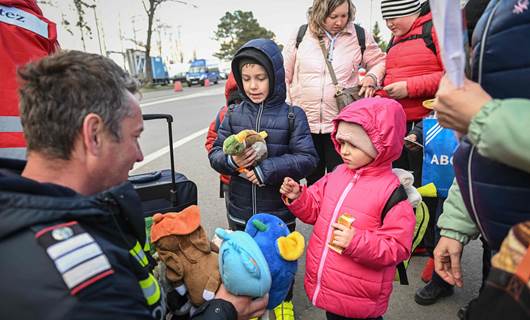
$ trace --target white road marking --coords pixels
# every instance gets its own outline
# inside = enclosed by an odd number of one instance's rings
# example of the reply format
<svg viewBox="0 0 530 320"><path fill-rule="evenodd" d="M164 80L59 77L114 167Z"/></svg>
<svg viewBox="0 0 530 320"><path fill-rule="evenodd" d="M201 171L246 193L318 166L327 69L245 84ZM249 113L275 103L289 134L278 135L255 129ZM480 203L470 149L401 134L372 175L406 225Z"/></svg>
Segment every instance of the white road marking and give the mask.
<svg viewBox="0 0 530 320"><path fill-rule="evenodd" d="M175 97L161 100L148 102L139 104L142 107L146 107L159 104L176 101L190 99L201 97L212 96L222 94L224 94L224 87L219 87L214 89L213 89L206 92L202 92L190 94L191 95L181 96Z"/></svg>
<svg viewBox="0 0 530 320"><path fill-rule="evenodd" d="M169 146L166 146L144 157L143 161L139 163L136 163L130 173L131 174L135 174L135 172L144 166L157 159L169 153ZM179 140L173 143L173 149L180 147L189 142L203 135L208 131L208 126Z"/></svg>

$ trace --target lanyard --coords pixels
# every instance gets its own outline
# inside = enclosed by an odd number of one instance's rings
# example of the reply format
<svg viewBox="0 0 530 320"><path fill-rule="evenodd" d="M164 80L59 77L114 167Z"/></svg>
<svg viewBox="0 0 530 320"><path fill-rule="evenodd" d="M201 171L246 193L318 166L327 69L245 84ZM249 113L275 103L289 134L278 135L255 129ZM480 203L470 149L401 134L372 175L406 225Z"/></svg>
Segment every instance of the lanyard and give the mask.
<svg viewBox="0 0 530 320"><path fill-rule="evenodd" d="M330 41L330 43L328 51L328 56L327 58L329 62L332 62L333 58L334 45L335 45L336 40L338 37L339 33L337 33L333 38L329 32L325 31L326 36L327 36Z"/></svg>

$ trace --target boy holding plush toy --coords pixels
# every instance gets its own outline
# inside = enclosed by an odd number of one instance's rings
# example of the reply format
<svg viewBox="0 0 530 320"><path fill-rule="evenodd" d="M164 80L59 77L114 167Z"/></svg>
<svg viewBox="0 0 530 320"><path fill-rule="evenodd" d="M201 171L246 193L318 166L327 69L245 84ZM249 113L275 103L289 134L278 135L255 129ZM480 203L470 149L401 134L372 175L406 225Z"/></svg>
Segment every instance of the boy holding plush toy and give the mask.
<svg viewBox="0 0 530 320"><path fill-rule="evenodd" d="M301 108L288 106L285 102L286 97L285 74L281 52L277 45L272 40L256 39L248 42L239 49L232 62L232 71L243 96L243 101L227 113L218 131L218 137L209 155L210 164L218 172L231 175L230 190L230 202L228 220L231 230L243 230L247 221L254 215L261 212L271 213L283 220L292 232L295 228L295 218L289 211L281 199L279 189L286 175L298 180L307 176L316 166L318 159L312 140L306 116ZM223 143L228 137L246 129L257 132L266 131L267 157L258 164L256 160L256 150L247 146L241 155L228 155L223 152ZM240 171L245 172L240 177Z"/></svg>

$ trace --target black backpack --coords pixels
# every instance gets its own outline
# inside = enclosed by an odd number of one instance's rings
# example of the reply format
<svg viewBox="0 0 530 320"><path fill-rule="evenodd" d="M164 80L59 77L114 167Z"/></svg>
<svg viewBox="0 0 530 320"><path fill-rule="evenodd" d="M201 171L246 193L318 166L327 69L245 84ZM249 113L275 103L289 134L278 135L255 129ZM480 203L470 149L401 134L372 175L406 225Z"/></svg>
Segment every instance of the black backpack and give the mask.
<svg viewBox="0 0 530 320"><path fill-rule="evenodd" d="M436 47L433 40L432 35L433 24L432 20L427 22L422 26L422 33L420 34L410 36L401 40L397 42L394 42L394 38L393 37L391 38L386 50L387 54L391 48L399 43L400 43L411 40L418 39L423 39L427 48L429 48L436 56L437 52Z"/></svg>
<svg viewBox="0 0 530 320"><path fill-rule="evenodd" d="M357 35L358 40L361 50L361 56L363 56L366 48L366 38L364 29L359 25L358 24L354 24ZM308 28L308 24L305 24L300 26L298 32L296 40L296 44L295 46L297 50L299 46L302 41L305 34Z"/></svg>
<svg viewBox="0 0 530 320"><path fill-rule="evenodd" d="M387 201L383 209L381 216L381 224L383 224L385 218L390 209L400 202L409 199L403 186L403 185L401 185L395 189ZM404 262L400 262L397 266L397 271L399 276L399 280L401 285L407 285L409 284L405 266Z"/></svg>

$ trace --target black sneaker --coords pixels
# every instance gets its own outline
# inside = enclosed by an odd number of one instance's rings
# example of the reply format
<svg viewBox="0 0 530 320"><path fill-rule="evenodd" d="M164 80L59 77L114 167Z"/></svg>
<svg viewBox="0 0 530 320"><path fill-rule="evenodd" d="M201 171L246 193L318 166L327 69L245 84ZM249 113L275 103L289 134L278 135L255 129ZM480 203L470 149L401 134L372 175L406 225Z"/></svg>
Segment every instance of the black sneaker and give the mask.
<svg viewBox="0 0 530 320"><path fill-rule="evenodd" d="M415 295L414 299L417 304L424 305L430 305L436 303L440 298L449 296L453 295L454 291L453 287L444 287L440 286L432 281L430 281L426 286L418 290Z"/></svg>

